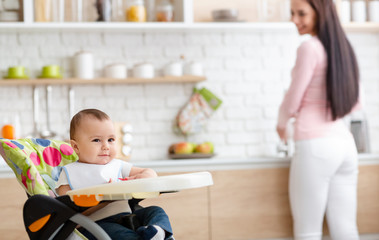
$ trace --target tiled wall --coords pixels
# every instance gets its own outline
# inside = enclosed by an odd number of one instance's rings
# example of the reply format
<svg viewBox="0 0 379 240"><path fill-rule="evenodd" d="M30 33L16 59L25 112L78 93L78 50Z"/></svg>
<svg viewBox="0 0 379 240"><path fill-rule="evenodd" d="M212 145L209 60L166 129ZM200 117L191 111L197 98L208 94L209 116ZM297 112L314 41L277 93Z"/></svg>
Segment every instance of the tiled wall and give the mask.
<svg viewBox="0 0 379 240"><path fill-rule="evenodd" d="M162 67L170 61L179 59L179 55L185 55L185 61L196 60L203 64L207 80L197 86L205 86L221 98L224 103L208 122L205 130L201 133L187 138L175 134L172 130L172 123L180 108L188 101L194 85L182 83L168 84L94 85L81 85L73 86L75 93L75 110L92 107L104 110L116 121L130 121L134 127L133 152L132 161L138 161L166 159L167 148L171 143L187 139L194 142L213 141L219 157L230 157L241 158L260 155L276 155L276 146L279 141L275 129L278 107L283 96L284 89L288 87L290 79L290 71L295 59L295 52L300 40L295 31L266 32L246 31L246 30L227 32L216 31L132 33L111 31L107 32L51 31L46 32L14 33L0 33L0 71L3 76L10 65L23 65L29 68L32 76L37 77L43 65L52 64L60 64L64 70L64 75L69 78L72 74L71 58L78 50L88 50L93 52L96 60L96 75L101 76L103 67L113 62L124 62L130 70L135 63L146 61L154 64L159 75ZM348 35L355 48L360 65L362 80L365 89L366 113L368 118L372 151L379 154L379 33L352 33ZM0 89L0 105L1 120L10 119L17 113L21 118L22 132L24 136L32 131L32 90L31 86L13 87L2 87ZM66 137L69 123L67 86L53 86L54 99L51 117L53 130ZM39 115L42 129L46 125L44 99L44 94L41 87L41 111Z"/></svg>

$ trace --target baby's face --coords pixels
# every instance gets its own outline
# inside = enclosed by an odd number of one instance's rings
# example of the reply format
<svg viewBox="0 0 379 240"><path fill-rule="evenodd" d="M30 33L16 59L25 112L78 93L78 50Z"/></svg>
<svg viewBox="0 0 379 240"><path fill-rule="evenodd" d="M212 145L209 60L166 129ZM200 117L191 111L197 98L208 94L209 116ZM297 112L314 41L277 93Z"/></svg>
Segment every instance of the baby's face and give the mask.
<svg viewBox="0 0 379 240"><path fill-rule="evenodd" d="M114 126L111 120L103 120L101 121L93 117L85 117L81 122L75 135L75 140L71 140L72 145L79 157L79 162L97 164L106 164L112 160L116 155L116 138L115 133Z"/></svg>

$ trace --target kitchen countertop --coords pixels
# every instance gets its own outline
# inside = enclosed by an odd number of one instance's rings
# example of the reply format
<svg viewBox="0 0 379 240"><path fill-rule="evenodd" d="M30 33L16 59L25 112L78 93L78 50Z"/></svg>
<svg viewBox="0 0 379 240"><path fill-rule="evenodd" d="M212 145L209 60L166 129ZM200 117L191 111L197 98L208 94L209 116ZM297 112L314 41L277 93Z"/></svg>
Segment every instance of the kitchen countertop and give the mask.
<svg viewBox="0 0 379 240"><path fill-rule="evenodd" d="M204 171L227 170L247 169L268 168L289 167L290 161L291 158L287 157L267 156L262 157L240 158L223 158L195 159L186 159L174 160L170 159L149 161L132 162L135 166L151 168L158 172L181 172ZM379 154L359 154L359 165L375 165L379 164ZM1 158L0 160L0 178L5 178L14 177L13 171L9 168Z"/></svg>

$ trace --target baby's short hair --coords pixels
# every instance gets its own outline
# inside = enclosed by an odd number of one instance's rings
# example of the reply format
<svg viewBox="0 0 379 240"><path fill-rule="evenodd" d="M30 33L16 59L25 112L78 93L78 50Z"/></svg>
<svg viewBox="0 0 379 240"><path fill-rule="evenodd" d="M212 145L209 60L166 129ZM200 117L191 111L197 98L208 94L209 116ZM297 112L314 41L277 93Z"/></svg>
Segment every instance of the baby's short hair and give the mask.
<svg viewBox="0 0 379 240"><path fill-rule="evenodd" d="M96 118L96 119L101 121L106 120L110 120L110 117L105 113L97 109L85 109L78 112L78 113L74 115L70 123L70 139L72 140L74 139L77 128L83 118L88 116Z"/></svg>

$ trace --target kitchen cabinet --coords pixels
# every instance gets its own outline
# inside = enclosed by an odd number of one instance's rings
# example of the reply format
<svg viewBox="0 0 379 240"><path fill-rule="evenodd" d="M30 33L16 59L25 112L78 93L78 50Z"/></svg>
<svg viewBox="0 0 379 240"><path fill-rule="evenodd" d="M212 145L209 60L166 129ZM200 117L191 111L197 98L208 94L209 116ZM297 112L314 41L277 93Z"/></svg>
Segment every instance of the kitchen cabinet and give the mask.
<svg viewBox="0 0 379 240"><path fill-rule="evenodd" d="M283 168L265 168L238 170L229 170L211 171L215 185L205 188L183 191L173 195L143 201L143 204L162 206L170 217L176 237L183 240L198 239L220 240L235 239L244 240L274 238L292 238L292 219L289 205L288 188L288 182L289 170L287 166ZM379 165L364 165L360 167L358 190L358 226L360 234L379 233L379 223L377 219L379 212ZM324 233L328 232L326 224L324 224ZM194 229L198 229L193 236Z"/></svg>
<svg viewBox="0 0 379 240"><path fill-rule="evenodd" d="M217 240L238 239L242 240L274 238L290 238L292 234L292 220L289 206L288 193L288 177L289 171L288 167L268 167L264 168L225 170L212 170L214 185L202 188L185 190L175 193L162 194L159 198L146 199L140 203L144 206L155 205L163 207L169 216L175 235L176 239L189 240ZM357 220L360 234L379 234L379 222L377 218L379 214L379 164L369 165L365 164L359 166L358 197L358 205ZM14 178L2 178L0 182L0 208L0 219L8 219L0 225L0 235L11 236L6 239L27 239L22 220L22 207L27 195ZM158 175L178 174L178 172L165 172ZM327 233L327 228L325 223L323 232Z"/></svg>
<svg viewBox="0 0 379 240"><path fill-rule="evenodd" d="M0 218L1 222L0 227L0 236L6 236L6 239L14 240L19 239L28 239L28 237L24 227L22 212L23 207L24 203L27 199L27 196L25 192L18 182L15 177L11 178L4 178L0 179Z"/></svg>
<svg viewBox="0 0 379 240"><path fill-rule="evenodd" d="M174 0L176 22L150 22L142 23L120 22L47 22L49 23L34 22L33 9L33 1L23 1L24 17L24 22L0 23L0 32L13 32L17 31L40 32L53 31L55 32L83 30L90 31L113 31L134 32L188 31L223 31L221 32L240 30L261 32L264 31L286 31L291 30L295 31L293 24L289 22L240 22L232 23L210 22L194 22L194 16L196 13L196 8L194 11L194 5L193 0ZM379 32L379 23L366 22L364 23L350 23L342 24L347 32ZM337 10L340 6L341 0L336 0ZM217 4L211 8L220 8ZM251 1L246 1L246 5L251 4ZM210 15L212 9L208 9ZM243 6L238 7L243 9Z"/></svg>
<svg viewBox="0 0 379 240"><path fill-rule="evenodd" d="M141 206L149 206L154 205L162 207L168 215L174 232L175 239L188 240L208 240L212 239L210 229L210 224L209 187L185 190L175 193L162 194L159 198L147 199L141 202Z"/></svg>

